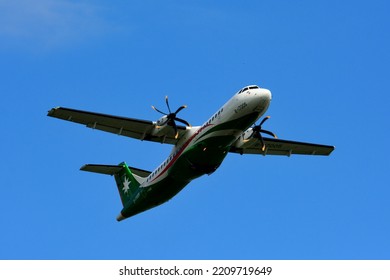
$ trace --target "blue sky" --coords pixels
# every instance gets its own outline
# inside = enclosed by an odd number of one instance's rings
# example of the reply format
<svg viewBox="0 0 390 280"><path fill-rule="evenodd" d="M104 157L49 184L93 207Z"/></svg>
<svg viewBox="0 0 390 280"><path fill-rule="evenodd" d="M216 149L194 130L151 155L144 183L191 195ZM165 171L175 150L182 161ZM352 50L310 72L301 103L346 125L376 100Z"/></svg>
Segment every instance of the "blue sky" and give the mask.
<svg viewBox="0 0 390 280"><path fill-rule="evenodd" d="M390 196L388 144L389 138L389 17L390 7L387 1L60 1L0 1L0 57L1 91L0 114L2 120L0 202L0 259L390 259ZM116 164L124 160L131 166L152 170L169 154L171 147L139 141L89 129L82 126L46 117L46 113L52 107L61 106L150 120L161 117L150 106L164 109L164 96L169 95L171 106L189 105L179 115L194 125L200 125L214 113L238 90L249 84L257 84L272 91L273 99L267 114L272 116L264 128L274 131L280 138L335 145L336 149L330 157L274 157L229 155L217 172L194 181L168 203L119 223L114 219L122 208L113 178L79 171L79 167L86 163Z"/></svg>

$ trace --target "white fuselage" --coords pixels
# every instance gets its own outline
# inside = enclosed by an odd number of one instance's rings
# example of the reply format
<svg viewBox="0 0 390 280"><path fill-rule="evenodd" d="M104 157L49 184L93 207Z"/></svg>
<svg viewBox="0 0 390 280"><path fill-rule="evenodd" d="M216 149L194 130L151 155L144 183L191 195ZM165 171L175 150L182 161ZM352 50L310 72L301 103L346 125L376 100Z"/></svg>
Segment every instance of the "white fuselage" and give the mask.
<svg viewBox="0 0 390 280"><path fill-rule="evenodd" d="M260 88L256 86L249 86L244 88L237 93L225 104L207 121L202 126L192 127L188 127L185 134L174 147L171 153L167 159L149 175L141 185L141 187L149 187L165 179L168 175L171 168L180 157L201 141L208 143L208 140L215 138L218 143L218 139L227 138L228 142L220 143L225 147L231 145L259 118L263 115L268 108L271 100L271 92L267 89ZM205 146L202 150L206 151L209 147Z"/></svg>

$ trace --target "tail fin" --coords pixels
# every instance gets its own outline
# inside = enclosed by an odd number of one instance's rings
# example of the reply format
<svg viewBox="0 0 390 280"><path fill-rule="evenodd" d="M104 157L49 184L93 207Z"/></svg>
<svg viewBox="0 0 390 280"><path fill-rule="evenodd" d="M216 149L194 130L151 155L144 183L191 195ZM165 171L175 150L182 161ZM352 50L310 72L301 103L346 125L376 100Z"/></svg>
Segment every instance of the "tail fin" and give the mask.
<svg viewBox="0 0 390 280"><path fill-rule="evenodd" d="M123 206L130 200L142 182L144 178L133 174L130 169L124 161L118 165L104 165L88 164L81 167L80 170L110 175L114 175L117 186L121 199Z"/></svg>
<svg viewBox="0 0 390 280"><path fill-rule="evenodd" d="M128 199L132 197L135 192L139 187L140 186L140 182L136 180L126 163L125 164L124 162L120 164L122 167L120 171L114 175L115 179L121 199L123 205L125 205Z"/></svg>

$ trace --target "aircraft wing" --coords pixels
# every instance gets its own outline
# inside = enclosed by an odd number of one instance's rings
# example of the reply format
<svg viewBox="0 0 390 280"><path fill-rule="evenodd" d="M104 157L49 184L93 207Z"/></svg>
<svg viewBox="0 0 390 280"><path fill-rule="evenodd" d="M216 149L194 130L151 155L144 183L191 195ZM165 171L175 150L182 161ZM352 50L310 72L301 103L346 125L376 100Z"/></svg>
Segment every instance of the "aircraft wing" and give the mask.
<svg viewBox="0 0 390 280"><path fill-rule="evenodd" d="M318 155L327 156L333 151L335 147L333 146L301 142L286 140L270 138L263 137L264 142L266 147L264 151L262 151L262 146L260 141L258 140L249 147L244 148L240 148L233 146L231 147L230 152L244 154L251 154L274 155L282 155L289 156L293 154L308 155Z"/></svg>
<svg viewBox="0 0 390 280"><path fill-rule="evenodd" d="M151 121L130 118L110 115L60 107L52 108L48 113L48 116L57 118L85 125L90 128L104 131L141 140L144 140L162 143L175 144L185 132L186 127L177 125L179 135L177 139L175 139L174 134L170 134L161 136L156 136L152 134L155 127L155 123Z"/></svg>

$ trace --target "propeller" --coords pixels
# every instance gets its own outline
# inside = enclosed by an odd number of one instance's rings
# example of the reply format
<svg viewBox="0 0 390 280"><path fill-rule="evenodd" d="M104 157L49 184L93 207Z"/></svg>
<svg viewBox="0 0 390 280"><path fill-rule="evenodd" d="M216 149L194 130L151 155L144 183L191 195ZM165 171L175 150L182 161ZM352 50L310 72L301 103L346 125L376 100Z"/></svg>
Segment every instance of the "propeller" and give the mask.
<svg viewBox="0 0 390 280"><path fill-rule="evenodd" d="M252 134L248 137L250 138L252 137L259 140L261 143L262 147L262 151L266 150L265 149L265 144L262 136L261 133L264 133L274 137L274 138L278 138L277 137L273 132L266 130L262 129L262 126L266 120L267 121L270 117L271 116L266 116L260 123L259 125L255 125L252 129Z"/></svg>
<svg viewBox="0 0 390 280"><path fill-rule="evenodd" d="M173 127L173 128L175 132L175 139L177 139L178 135L178 133L177 126L175 121L181 122L189 127L191 127L191 126L187 121L177 117L177 114L182 110L186 108L188 106L184 105L180 106L173 114L172 111L171 111L168 99L168 95L167 97L166 95L165 100L168 110L169 113L162 112L162 111L153 106L152 107L154 110L166 116L166 120L161 124L160 125L162 126L167 124Z"/></svg>

